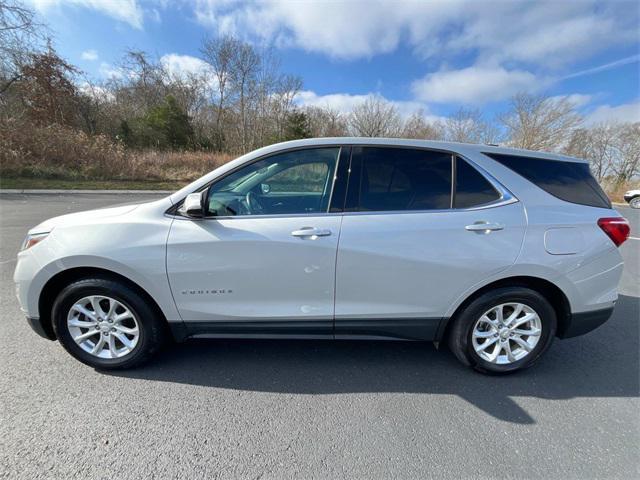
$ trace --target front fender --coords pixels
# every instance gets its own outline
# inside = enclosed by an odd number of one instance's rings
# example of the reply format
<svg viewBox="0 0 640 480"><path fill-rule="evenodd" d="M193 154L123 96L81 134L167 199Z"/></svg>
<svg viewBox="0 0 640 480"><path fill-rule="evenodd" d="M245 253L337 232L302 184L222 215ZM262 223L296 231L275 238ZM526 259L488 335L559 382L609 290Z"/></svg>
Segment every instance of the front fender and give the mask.
<svg viewBox="0 0 640 480"><path fill-rule="evenodd" d="M169 322L182 322L175 305L169 286L164 262L160 262L156 265L148 265L146 270L142 272L114 259L90 255L78 255L61 258L44 265L32 278L25 296L26 304L29 315L38 319L40 315L39 308L40 294L47 283L55 276L65 271L76 268L93 268L100 269L117 274L126 278L140 287L154 299Z"/></svg>

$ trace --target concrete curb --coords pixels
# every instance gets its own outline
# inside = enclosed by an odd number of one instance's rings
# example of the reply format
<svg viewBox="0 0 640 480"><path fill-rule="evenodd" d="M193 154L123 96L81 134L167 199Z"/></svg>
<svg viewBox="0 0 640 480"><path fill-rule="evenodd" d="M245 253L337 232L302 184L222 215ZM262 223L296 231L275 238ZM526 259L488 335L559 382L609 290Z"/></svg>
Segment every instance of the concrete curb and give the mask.
<svg viewBox="0 0 640 480"><path fill-rule="evenodd" d="M86 189L84 190L80 189L76 190L54 189L0 189L0 194L150 194L167 195L175 192L171 190L96 190Z"/></svg>

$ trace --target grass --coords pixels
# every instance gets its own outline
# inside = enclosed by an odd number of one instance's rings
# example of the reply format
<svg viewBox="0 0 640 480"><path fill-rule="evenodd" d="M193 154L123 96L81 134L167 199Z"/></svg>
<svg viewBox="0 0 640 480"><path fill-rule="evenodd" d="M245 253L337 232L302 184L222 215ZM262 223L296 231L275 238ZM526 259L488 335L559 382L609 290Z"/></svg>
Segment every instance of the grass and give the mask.
<svg viewBox="0 0 640 480"><path fill-rule="evenodd" d="M101 190L178 190L187 184L184 182L158 181L138 181L116 180L72 180L22 177L9 178L3 177L0 180L0 189L66 189Z"/></svg>

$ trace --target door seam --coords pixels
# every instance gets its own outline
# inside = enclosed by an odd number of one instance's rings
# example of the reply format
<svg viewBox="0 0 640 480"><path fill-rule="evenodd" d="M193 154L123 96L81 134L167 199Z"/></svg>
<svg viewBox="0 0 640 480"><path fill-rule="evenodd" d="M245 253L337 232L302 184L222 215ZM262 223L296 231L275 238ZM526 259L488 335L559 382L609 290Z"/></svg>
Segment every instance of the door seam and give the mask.
<svg viewBox="0 0 640 480"><path fill-rule="evenodd" d="M331 336L335 339L336 325L336 306L337 286L338 260L343 221L344 219L344 214L340 216L340 221L337 241L336 246L335 258L334 263L334 277L333 300L332 328Z"/></svg>

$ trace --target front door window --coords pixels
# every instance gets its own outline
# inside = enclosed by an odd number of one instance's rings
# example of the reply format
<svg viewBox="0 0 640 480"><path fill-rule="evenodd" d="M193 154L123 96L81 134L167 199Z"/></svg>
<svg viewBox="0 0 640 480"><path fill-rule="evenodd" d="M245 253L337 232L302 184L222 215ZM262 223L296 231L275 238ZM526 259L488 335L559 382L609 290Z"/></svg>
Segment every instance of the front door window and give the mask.
<svg viewBox="0 0 640 480"><path fill-rule="evenodd" d="M340 149L336 147L298 150L273 155L253 163L225 177L211 186L208 193L207 214L214 216L233 216L324 213L328 208L336 164Z"/></svg>

